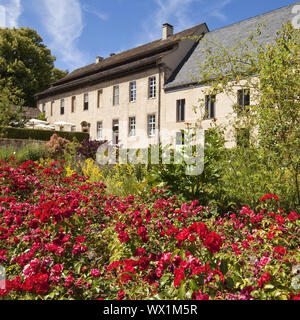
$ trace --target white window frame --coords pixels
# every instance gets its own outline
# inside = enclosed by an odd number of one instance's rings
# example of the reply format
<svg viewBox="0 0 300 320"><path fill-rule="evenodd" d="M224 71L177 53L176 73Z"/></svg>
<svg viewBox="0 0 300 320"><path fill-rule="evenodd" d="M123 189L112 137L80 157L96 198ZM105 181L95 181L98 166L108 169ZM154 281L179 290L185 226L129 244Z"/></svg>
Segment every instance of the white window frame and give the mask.
<svg viewBox="0 0 300 320"><path fill-rule="evenodd" d="M64 115L65 113L65 99L61 99L60 102L60 115Z"/></svg>
<svg viewBox="0 0 300 320"><path fill-rule="evenodd" d="M71 113L74 113L76 108L76 96L72 96L71 99Z"/></svg>
<svg viewBox="0 0 300 320"><path fill-rule="evenodd" d="M132 81L131 83L130 81L130 85L129 100L131 102L135 102L136 100L136 81Z"/></svg>
<svg viewBox="0 0 300 320"><path fill-rule="evenodd" d="M98 121L97 124L97 140L102 140L103 138L103 121Z"/></svg>
<svg viewBox="0 0 300 320"><path fill-rule="evenodd" d="M214 119L216 116L216 95L207 95L205 98L205 106L206 118L207 120L212 119ZM212 111L213 109L213 113Z"/></svg>
<svg viewBox="0 0 300 320"><path fill-rule="evenodd" d="M119 101L120 91L119 85L115 85L114 87L113 85L113 105L119 105Z"/></svg>
<svg viewBox="0 0 300 320"><path fill-rule="evenodd" d="M113 141L112 141L114 145L119 144L120 139L119 138L119 132L120 128L119 119L113 119L112 124L112 137ZM117 137L117 141L115 141L116 139L116 135ZM117 130L114 129L117 128Z"/></svg>
<svg viewBox="0 0 300 320"><path fill-rule="evenodd" d="M53 109L55 102L53 101L51 101L50 110L50 116L53 116L53 112L54 110Z"/></svg>
<svg viewBox="0 0 300 320"><path fill-rule="evenodd" d="M83 106L84 111L88 110L89 108L89 95L90 94L86 93L84 95L84 108Z"/></svg>
<svg viewBox="0 0 300 320"><path fill-rule="evenodd" d="M149 99L153 99L156 98L156 76L154 76L149 78Z"/></svg>
<svg viewBox="0 0 300 320"><path fill-rule="evenodd" d="M245 107L249 106L251 103L250 90L248 89L243 89L245 88L238 90L237 94L238 100L238 105L240 109L241 110L245 110ZM246 96L249 95L248 103L246 105ZM241 104L240 105L239 101L241 97ZM241 96L240 95L241 93Z"/></svg>
<svg viewBox="0 0 300 320"><path fill-rule="evenodd" d="M131 137L136 136L136 118L134 115L133 117L129 117L129 136Z"/></svg>
<svg viewBox="0 0 300 320"><path fill-rule="evenodd" d="M176 146L180 146L184 145L184 140L185 138L184 131L178 131L180 132L176 132L176 137L175 142Z"/></svg>
<svg viewBox="0 0 300 320"><path fill-rule="evenodd" d="M176 102L176 122L184 122L185 120L185 106L186 102L185 99L178 99ZM183 114L183 119L182 117Z"/></svg>
<svg viewBox="0 0 300 320"><path fill-rule="evenodd" d="M97 108L100 108L101 106L101 99L103 91L102 89L100 90L98 90L97 93Z"/></svg>
<svg viewBox="0 0 300 320"><path fill-rule="evenodd" d="M156 132L156 116L155 114L152 114L148 115L148 135L151 137L155 136Z"/></svg>

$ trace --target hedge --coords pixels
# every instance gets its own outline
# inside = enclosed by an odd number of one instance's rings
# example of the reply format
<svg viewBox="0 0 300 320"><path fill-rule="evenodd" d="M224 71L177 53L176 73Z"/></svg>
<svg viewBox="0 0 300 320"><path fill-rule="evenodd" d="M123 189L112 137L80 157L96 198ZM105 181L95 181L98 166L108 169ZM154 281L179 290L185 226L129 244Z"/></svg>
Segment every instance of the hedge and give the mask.
<svg viewBox="0 0 300 320"><path fill-rule="evenodd" d="M0 132L1 136L1 137L5 138L14 139L29 139L34 140L49 141L52 135L56 134L62 137L71 141L72 141L74 137L80 142L89 139L89 133L79 132L54 131L52 130L43 130L23 128L16 128L8 127L6 128L2 128Z"/></svg>

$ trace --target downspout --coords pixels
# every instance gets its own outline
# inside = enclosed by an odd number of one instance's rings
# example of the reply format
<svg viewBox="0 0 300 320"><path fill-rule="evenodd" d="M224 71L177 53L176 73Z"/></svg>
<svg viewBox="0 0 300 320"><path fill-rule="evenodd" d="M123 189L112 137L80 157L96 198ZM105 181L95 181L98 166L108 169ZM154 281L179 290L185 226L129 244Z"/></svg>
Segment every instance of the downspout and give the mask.
<svg viewBox="0 0 300 320"><path fill-rule="evenodd" d="M160 146L161 140L160 136L161 126L161 96L162 84L161 82L162 68L161 66L158 66L159 70L159 87L158 104L158 143Z"/></svg>

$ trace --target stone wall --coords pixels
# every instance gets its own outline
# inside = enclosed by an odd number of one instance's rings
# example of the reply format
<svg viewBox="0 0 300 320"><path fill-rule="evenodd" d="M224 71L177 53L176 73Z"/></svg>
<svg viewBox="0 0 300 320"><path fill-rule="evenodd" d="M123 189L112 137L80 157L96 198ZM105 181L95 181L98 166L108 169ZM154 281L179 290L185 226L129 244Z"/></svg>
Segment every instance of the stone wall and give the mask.
<svg viewBox="0 0 300 320"><path fill-rule="evenodd" d="M30 140L20 139L12 139L0 138L0 148L7 147L13 147L17 151L19 150L26 145L30 144L37 145L42 145L46 143L45 141Z"/></svg>

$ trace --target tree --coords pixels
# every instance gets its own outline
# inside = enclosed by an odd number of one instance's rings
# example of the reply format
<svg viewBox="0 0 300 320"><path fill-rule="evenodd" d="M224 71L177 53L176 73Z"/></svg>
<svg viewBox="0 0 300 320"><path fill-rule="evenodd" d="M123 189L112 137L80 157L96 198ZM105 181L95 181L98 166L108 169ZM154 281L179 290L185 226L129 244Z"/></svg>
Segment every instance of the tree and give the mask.
<svg viewBox="0 0 300 320"><path fill-rule="evenodd" d="M300 43L300 30L295 29L289 22L278 32L275 41L268 44L262 43L257 40L264 27L260 26L245 39L238 40L229 48L216 43L208 43L207 56L204 62L200 63L199 77L209 85L204 94L212 94L225 93L230 96L236 95L237 89L249 90L251 94L251 105L242 110L238 104L233 106L235 117L231 124L233 129L241 128L249 131L252 135L252 139L258 141L249 148L239 148L240 162L248 163L251 158L251 153L256 152L260 162L260 170L273 173L272 181L274 191L281 192L284 199L292 209L300 205L300 193L299 189L300 171ZM200 99L200 107L204 109L204 101ZM235 167L233 171L237 176L239 168ZM254 169L253 176L257 173Z"/></svg>
<svg viewBox="0 0 300 320"><path fill-rule="evenodd" d="M10 91L9 92L7 88L4 88L0 93L0 131L1 133L3 128L9 126L13 126L22 127L24 124L25 119L22 116L22 110L23 100L18 98L17 96L18 92L14 92ZM17 105L19 107L14 108L13 109L13 105Z"/></svg>
<svg viewBox="0 0 300 320"><path fill-rule="evenodd" d="M54 67L54 62L56 58L52 56L50 50L44 45L41 37L33 30L29 28L10 29L6 28L0 28L0 92L8 94L8 100L14 100L16 96L19 99L23 99L24 105L34 107L35 103L34 95L39 92L49 87L50 83L55 81L65 76L67 72L62 71Z"/></svg>

